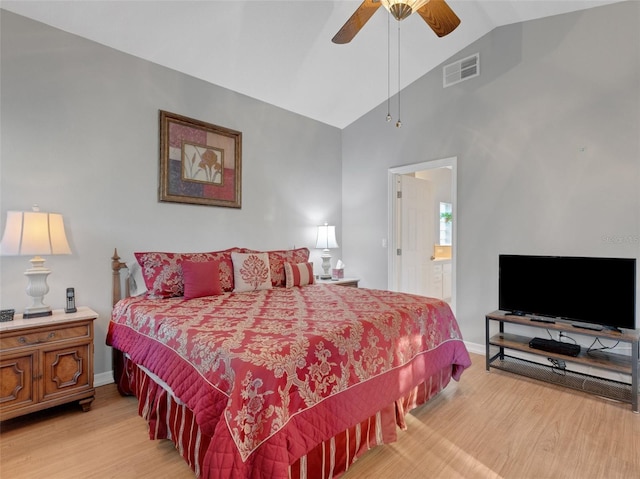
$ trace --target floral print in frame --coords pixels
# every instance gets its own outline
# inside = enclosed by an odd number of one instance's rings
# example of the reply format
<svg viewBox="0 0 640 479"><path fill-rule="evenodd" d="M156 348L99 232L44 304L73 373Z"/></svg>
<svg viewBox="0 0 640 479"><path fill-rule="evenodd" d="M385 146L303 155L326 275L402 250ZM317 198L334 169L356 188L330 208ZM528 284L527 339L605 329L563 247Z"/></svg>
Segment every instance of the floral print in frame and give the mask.
<svg viewBox="0 0 640 479"><path fill-rule="evenodd" d="M160 176L159 201L241 208L241 151L242 133L237 131L160 110Z"/></svg>

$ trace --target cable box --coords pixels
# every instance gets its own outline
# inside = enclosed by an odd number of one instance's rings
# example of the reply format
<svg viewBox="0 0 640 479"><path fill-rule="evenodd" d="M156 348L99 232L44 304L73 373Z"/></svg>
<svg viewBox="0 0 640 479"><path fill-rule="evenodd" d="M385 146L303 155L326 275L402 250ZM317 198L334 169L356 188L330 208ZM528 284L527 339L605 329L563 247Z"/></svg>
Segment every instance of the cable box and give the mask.
<svg viewBox="0 0 640 479"><path fill-rule="evenodd" d="M537 349L553 353L576 357L580 353L581 347L577 344L562 342L556 340L540 338L532 338L529 343L530 348Z"/></svg>

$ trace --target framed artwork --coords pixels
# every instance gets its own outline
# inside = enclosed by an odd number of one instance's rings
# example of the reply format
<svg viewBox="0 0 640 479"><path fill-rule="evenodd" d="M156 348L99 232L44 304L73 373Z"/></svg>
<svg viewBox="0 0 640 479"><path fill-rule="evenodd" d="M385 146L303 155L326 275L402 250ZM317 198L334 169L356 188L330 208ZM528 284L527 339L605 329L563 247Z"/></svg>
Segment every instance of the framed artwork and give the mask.
<svg viewBox="0 0 640 479"><path fill-rule="evenodd" d="M160 110L160 170L159 201L241 208L241 153L242 133L229 129Z"/></svg>

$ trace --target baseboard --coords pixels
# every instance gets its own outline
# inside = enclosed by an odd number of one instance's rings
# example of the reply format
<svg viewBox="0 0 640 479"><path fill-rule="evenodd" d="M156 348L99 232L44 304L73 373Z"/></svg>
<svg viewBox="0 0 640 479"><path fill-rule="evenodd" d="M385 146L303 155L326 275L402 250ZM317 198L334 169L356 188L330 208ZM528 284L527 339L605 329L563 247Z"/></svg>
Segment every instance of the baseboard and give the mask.
<svg viewBox="0 0 640 479"><path fill-rule="evenodd" d="M484 356L486 353L486 348L484 344L473 343L465 341L464 342L464 343L468 351L471 353L479 354Z"/></svg>
<svg viewBox="0 0 640 479"><path fill-rule="evenodd" d="M114 382L113 375L113 371L106 371L108 372L99 373L94 375L94 387L104 386L105 385L110 384Z"/></svg>

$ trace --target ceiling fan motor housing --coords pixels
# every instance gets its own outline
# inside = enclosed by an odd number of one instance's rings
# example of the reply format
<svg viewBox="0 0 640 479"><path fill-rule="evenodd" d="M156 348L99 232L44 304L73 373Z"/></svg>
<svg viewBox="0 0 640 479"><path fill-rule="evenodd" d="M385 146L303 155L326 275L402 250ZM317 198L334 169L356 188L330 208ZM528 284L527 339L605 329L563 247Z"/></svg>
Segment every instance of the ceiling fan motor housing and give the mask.
<svg viewBox="0 0 640 479"><path fill-rule="evenodd" d="M361 4L338 32L332 39L332 43L341 44L350 42L382 4L399 22L417 12L439 38L453 32L460 24L460 20L447 4L445 0L363 0Z"/></svg>
<svg viewBox="0 0 640 479"><path fill-rule="evenodd" d="M400 21L410 16L413 11L409 5L405 3L394 3L390 6L389 10L392 14L396 20Z"/></svg>

